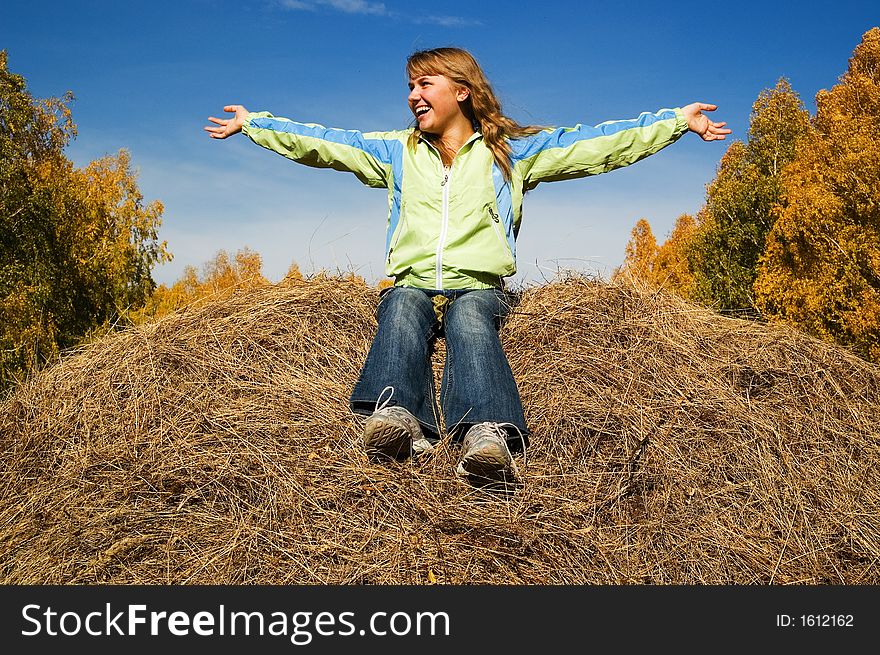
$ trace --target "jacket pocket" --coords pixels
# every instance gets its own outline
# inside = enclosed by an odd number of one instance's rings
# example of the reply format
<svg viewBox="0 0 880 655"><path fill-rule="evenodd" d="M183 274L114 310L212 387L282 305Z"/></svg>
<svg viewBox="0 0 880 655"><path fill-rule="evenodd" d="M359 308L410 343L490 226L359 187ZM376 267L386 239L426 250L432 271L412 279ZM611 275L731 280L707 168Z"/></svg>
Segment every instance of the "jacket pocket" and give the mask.
<svg viewBox="0 0 880 655"><path fill-rule="evenodd" d="M490 204L487 208L490 220L503 251L510 260L514 259L508 242L506 236L506 231L502 231L500 217Z"/></svg>
<svg viewBox="0 0 880 655"><path fill-rule="evenodd" d="M386 264L391 265L392 255L403 232L404 232L406 225L406 213L405 209L406 205L404 201L401 205L401 209L399 221L390 243L386 259Z"/></svg>

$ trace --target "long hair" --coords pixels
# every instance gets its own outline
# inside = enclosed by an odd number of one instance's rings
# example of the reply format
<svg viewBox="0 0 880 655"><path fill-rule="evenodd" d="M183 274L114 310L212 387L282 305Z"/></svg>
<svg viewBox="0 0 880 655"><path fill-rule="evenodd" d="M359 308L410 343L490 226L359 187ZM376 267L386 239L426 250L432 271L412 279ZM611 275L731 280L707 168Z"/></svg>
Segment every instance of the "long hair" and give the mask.
<svg viewBox="0 0 880 655"><path fill-rule="evenodd" d="M473 56L467 50L451 47L442 47L434 49L417 51L408 57L406 67L407 76L411 79L426 75L444 75L457 85L469 89L469 96L462 104L462 109L466 116L482 134L485 142L506 179L511 179L511 149L508 139L538 133L542 128L538 126L523 126L502 114L501 105L483 71ZM455 155L433 135L423 133L416 127L409 139L409 146L414 149L423 135L436 145L447 162Z"/></svg>

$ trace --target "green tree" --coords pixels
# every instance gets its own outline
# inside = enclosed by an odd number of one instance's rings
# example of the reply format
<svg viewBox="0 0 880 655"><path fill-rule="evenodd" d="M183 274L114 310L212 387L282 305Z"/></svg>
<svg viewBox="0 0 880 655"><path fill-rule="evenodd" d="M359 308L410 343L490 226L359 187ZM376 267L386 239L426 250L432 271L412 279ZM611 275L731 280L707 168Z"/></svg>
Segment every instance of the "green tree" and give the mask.
<svg viewBox="0 0 880 655"><path fill-rule="evenodd" d="M810 131L810 118L798 96L783 77L774 88L762 91L752 108L747 142L733 142L723 157L716 177L708 187L706 205L699 215L700 221L689 245L688 257L693 276L691 294L694 299L721 310L753 310L755 306L753 290L758 261L765 248L766 237L776 218L776 208L780 201L780 172L794 158L796 146Z"/></svg>
<svg viewBox="0 0 880 655"><path fill-rule="evenodd" d="M6 50L0 52L0 388L3 388L101 326L114 321L131 308L143 304L153 291L152 266L171 257L165 244L157 241L157 230L161 223L162 203L155 202L145 205L125 150L76 169L62 151L77 134L70 109L73 96L69 92L62 98L36 99L28 92L25 79L9 70Z"/></svg>

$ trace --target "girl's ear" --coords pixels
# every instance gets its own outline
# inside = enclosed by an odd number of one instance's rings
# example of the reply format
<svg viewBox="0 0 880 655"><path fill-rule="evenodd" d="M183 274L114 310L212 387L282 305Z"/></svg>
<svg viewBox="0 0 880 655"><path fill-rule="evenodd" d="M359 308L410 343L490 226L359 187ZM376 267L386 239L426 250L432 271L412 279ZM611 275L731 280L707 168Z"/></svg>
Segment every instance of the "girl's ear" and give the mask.
<svg viewBox="0 0 880 655"><path fill-rule="evenodd" d="M468 98L470 94L470 90L466 87L459 87L456 96L458 102L463 102Z"/></svg>

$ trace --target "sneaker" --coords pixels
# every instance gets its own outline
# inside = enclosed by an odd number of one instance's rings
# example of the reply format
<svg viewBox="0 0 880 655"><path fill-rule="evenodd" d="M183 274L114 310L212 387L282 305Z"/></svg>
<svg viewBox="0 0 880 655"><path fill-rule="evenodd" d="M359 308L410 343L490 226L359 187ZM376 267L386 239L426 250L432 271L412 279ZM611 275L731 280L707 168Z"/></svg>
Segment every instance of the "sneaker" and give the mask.
<svg viewBox="0 0 880 655"><path fill-rule="evenodd" d="M499 422L483 422L473 425L464 436L462 447L463 456L456 470L457 475L479 482L517 482L519 473L507 443L507 433Z"/></svg>
<svg viewBox="0 0 880 655"><path fill-rule="evenodd" d="M432 443L426 439L416 418L405 408L397 406L384 406L376 410L367 418L364 428L364 444L368 455L375 457L397 459L413 456L425 455L431 453L434 448Z"/></svg>

